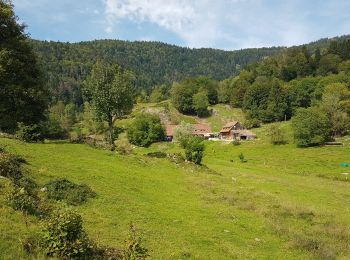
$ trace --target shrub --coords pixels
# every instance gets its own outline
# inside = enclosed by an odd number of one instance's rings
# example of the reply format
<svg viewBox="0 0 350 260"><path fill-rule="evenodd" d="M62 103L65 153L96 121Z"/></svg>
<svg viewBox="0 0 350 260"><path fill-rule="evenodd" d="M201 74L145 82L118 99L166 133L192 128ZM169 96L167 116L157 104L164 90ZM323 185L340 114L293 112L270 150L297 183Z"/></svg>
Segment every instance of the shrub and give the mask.
<svg viewBox="0 0 350 260"><path fill-rule="evenodd" d="M184 146L185 150L185 154L186 160L193 162L196 164L200 165L203 157L204 148L204 144L202 143L203 139L198 137L192 137L188 139Z"/></svg>
<svg viewBox="0 0 350 260"><path fill-rule="evenodd" d="M171 162L178 164L183 163L185 160L182 154L180 153L176 153L174 154L168 154L168 157Z"/></svg>
<svg viewBox="0 0 350 260"><path fill-rule="evenodd" d="M130 141L123 139L125 140L117 140L116 144L115 149L118 153L123 155L127 155L132 153L133 148L129 142Z"/></svg>
<svg viewBox="0 0 350 260"><path fill-rule="evenodd" d="M240 153L238 156L240 160L241 163L244 163L248 161L246 160L245 157L243 153Z"/></svg>
<svg viewBox="0 0 350 260"><path fill-rule="evenodd" d="M44 137L42 133L42 127L39 125L38 124L26 125L22 123L18 123L16 134L17 137L21 140L27 142L34 142L43 141Z"/></svg>
<svg viewBox="0 0 350 260"><path fill-rule="evenodd" d="M157 158L166 158L167 156L167 154L163 152L157 151L158 152L153 152L147 153L147 156Z"/></svg>
<svg viewBox="0 0 350 260"><path fill-rule="evenodd" d="M126 247L123 253L123 259L131 260L138 259L145 259L149 257L148 250L142 246L142 239L136 235L136 230L133 224L130 224L130 235L128 239L126 241Z"/></svg>
<svg viewBox="0 0 350 260"><path fill-rule="evenodd" d="M65 179L60 179L52 181L45 185L47 192L48 198L56 200L64 201L69 204L74 205L79 205L87 201L88 198L96 197L96 194L92 191L90 187L86 185L79 185L71 182Z"/></svg>
<svg viewBox="0 0 350 260"><path fill-rule="evenodd" d="M8 203L13 209L21 211L27 214L34 215L39 215L38 208L40 202L38 198L30 194L23 188L14 188L7 196L7 201Z"/></svg>
<svg viewBox="0 0 350 260"><path fill-rule="evenodd" d="M73 127L73 131L69 133L69 139L71 143L82 143L84 139L84 137L82 133L82 129L78 126L74 126L76 127Z"/></svg>
<svg viewBox="0 0 350 260"><path fill-rule="evenodd" d="M268 135L270 136L270 140L271 144L275 145L279 145L286 144L287 142L286 137L284 132L280 126L281 125L274 124L273 125L272 124L268 130Z"/></svg>
<svg viewBox="0 0 350 260"><path fill-rule="evenodd" d="M22 246L25 252L30 255L33 256L34 259L39 259L37 256L41 249L42 241L42 239L40 235L38 234L32 234L29 236L25 237L21 240Z"/></svg>
<svg viewBox="0 0 350 260"><path fill-rule="evenodd" d="M159 116L154 115L150 114L143 114L142 116L138 116L135 120L132 125L127 132L130 143L140 146L147 147L151 144L155 142L164 140L165 136L165 132L160 120Z"/></svg>
<svg viewBox="0 0 350 260"><path fill-rule="evenodd" d="M22 158L12 154L5 152L1 152L0 150L0 176L2 176L8 178L13 182L15 183L24 176L23 175L21 168L21 163L25 161Z"/></svg>
<svg viewBox="0 0 350 260"><path fill-rule="evenodd" d="M42 246L45 252L49 256L56 256L62 258L86 258L93 253L93 246L86 233L83 228L83 222L81 216L75 212L71 210L67 209L61 209L53 212L51 216L47 220L45 224L45 229L43 235L43 242Z"/></svg>
<svg viewBox="0 0 350 260"><path fill-rule="evenodd" d="M244 125L247 129L256 128L260 127L261 126L261 122L260 120L255 118L251 118L251 119L245 121Z"/></svg>

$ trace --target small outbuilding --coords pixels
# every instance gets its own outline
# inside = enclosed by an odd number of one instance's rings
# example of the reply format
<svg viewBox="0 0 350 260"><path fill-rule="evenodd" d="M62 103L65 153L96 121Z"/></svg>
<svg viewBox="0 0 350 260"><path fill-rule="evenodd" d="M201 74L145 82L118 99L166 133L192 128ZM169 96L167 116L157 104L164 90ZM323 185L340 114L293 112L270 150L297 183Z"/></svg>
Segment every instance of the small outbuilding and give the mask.
<svg viewBox="0 0 350 260"><path fill-rule="evenodd" d="M227 140L235 140L233 139L242 140L249 140L257 138L256 137L256 133L255 135L252 131L245 129L245 128L240 122L236 121L232 121L224 125L224 126L221 130L219 135L220 139Z"/></svg>

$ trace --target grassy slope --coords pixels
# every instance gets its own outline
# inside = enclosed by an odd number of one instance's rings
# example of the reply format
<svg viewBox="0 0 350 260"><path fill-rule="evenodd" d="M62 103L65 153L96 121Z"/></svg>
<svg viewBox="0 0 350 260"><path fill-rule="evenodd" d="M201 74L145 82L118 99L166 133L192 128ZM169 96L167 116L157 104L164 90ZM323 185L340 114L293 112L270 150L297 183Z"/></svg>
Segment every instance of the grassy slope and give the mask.
<svg viewBox="0 0 350 260"><path fill-rule="evenodd" d="M23 155L29 162L28 167L33 170L33 176L41 185L54 178L65 177L75 182L88 184L97 192L98 197L77 208L83 217L90 236L105 245L121 246L127 234L128 224L131 220L139 228L154 259L181 259L189 256L194 259L268 258L277 259L301 259L317 257L326 258L335 255L345 259L350 257L350 247L347 242L350 238L350 206L349 182L341 172L348 170L338 166L340 162L349 161L350 150L349 146L299 149L290 144L283 146L273 146L267 143L266 126L255 130L259 137L256 141L246 142L239 146L234 146L217 142L207 142L204 164L216 171L217 175L199 171L186 165L177 165L165 159L152 159L141 155L152 150L180 151L176 145L163 143L154 145L149 149L137 148L134 156L121 156L105 151L94 149L84 145L61 143L35 144L25 144L14 140L0 139L0 144L6 144L9 150ZM0 189L0 210L3 217L0 223L0 258L22 257L19 238L38 227L30 217L26 228L22 214L15 213L4 205L3 189ZM248 163L240 163L238 157L239 152L244 153ZM219 123L220 118L211 117L206 120ZM290 127L287 122L281 125L290 133Z"/></svg>

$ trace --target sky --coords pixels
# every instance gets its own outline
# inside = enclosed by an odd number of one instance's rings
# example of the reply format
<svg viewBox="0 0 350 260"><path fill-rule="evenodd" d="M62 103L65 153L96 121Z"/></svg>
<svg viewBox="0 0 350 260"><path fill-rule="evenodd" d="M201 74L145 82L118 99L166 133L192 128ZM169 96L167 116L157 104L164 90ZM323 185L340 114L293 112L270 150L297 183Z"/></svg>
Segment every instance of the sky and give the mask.
<svg viewBox="0 0 350 260"><path fill-rule="evenodd" d="M135 41L157 41L194 48L214 48L230 50L258 47L283 46L299 45L323 38L350 34L350 0L344 0L13 0L15 11L20 20L28 26L26 30L34 39L68 42L74 42L101 39L117 39Z"/></svg>

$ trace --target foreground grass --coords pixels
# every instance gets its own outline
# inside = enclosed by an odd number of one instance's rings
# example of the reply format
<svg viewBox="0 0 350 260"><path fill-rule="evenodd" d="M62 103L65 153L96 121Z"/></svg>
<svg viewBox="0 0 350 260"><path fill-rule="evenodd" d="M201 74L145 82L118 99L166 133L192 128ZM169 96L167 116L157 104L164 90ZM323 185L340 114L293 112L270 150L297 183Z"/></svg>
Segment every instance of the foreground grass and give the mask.
<svg viewBox="0 0 350 260"><path fill-rule="evenodd" d="M176 152L180 149L174 144L157 144L147 149L136 149L133 156L121 156L107 151L97 150L85 145L62 143L27 144L14 140L0 139L0 144L6 145L8 150L18 153L26 158L34 180L43 185L54 178L66 178L76 183L86 183L97 193L97 197L76 208L83 216L85 225L90 237L105 245L120 247L127 236L128 225L131 221L137 226L153 259L227 259L242 258L289 259L338 258L348 259L350 255L350 197L348 176L340 174L347 170L338 166L340 162L349 161L350 151L349 146L297 149L291 144L276 147L268 144L264 128L258 129L261 139L238 146L213 142L206 143L206 155L203 161L213 172L186 164L176 164L164 159L154 159L141 155L150 151L159 150ZM24 235L39 228L35 220L26 218L6 207L2 188L0 194L2 220L0 224L0 258L23 258L19 238ZM237 156L242 152L248 161L241 164Z"/></svg>

